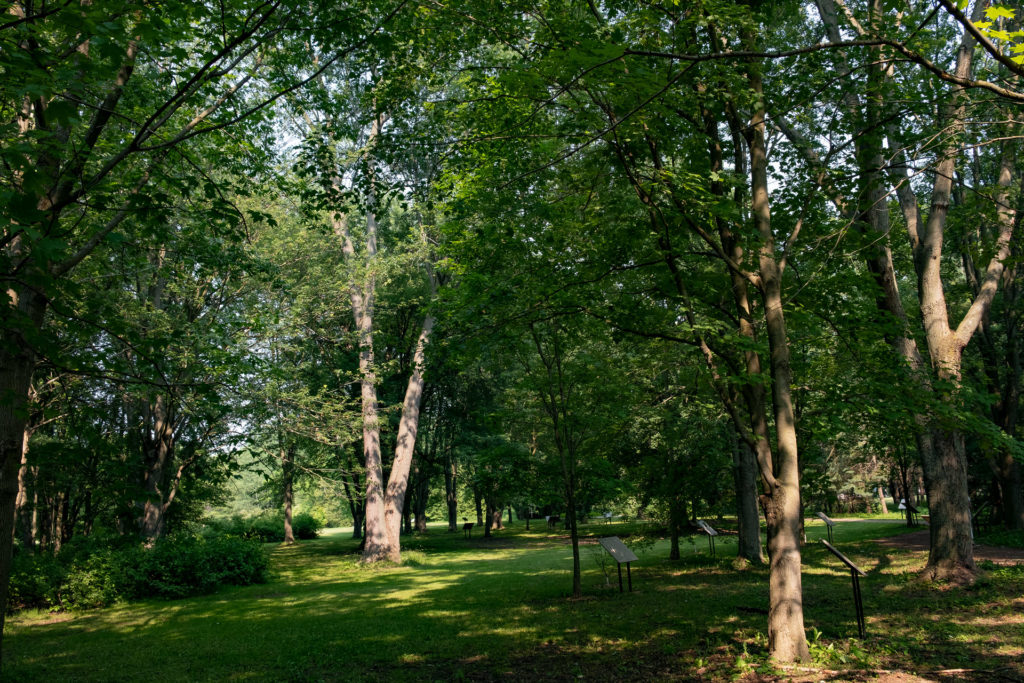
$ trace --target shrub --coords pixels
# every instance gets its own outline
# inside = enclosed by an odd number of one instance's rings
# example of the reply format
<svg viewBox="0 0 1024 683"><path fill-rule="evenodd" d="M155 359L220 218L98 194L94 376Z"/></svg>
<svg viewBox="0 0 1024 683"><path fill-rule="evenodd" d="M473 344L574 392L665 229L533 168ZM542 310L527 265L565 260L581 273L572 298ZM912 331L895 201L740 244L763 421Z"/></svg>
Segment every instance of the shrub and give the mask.
<svg viewBox="0 0 1024 683"><path fill-rule="evenodd" d="M227 519L209 521L203 535L208 537L219 535L236 536L268 543L279 543L284 541L284 517L282 511L263 514L246 519L237 515ZM316 538L324 525L324 520L304 512L293 516L292 525L295 538L307 540Z"/></svg>
<svg viewBox="0 0 1024 683"><path fill-rule="evenodd" d="M12 567L9 604L11 610L29 607L60 609L85 609L109 605L121 600L156 597L178 598L210 592L223 585L245 585L265 581L268 559L260 543L238 537L203 537L182 534L161 539L148 548L136 544L127 546L122 543L104 547L93 544L77 544L56 556L46 553L33 555L21 553L16 557Z"/></svg>
<svg viewBox="0 0 1024 683"><path fill-rule="evenodd" d="M316 538L324 526L324 522L320 519L308 513L299 513L293 517L293 532L296 538L307 540Z"/></svg>

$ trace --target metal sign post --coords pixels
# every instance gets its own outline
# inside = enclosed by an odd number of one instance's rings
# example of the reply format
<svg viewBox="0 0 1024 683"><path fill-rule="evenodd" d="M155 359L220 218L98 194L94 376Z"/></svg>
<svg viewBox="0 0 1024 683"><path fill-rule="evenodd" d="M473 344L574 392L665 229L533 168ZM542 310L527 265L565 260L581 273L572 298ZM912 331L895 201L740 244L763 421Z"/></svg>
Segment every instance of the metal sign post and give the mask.
<svg viewBox="0 0 1024 683"><path fill-rule="evenodd" d="M630 563L638 560L637 556L627 547L623 543L618 537L599 538L599 542L610 555L615 559L617 564L620 593L623 592L621 566L624 562L627 567L627 576L630 593L632 590Z"/></svg>
<svg viewBox="0 0 1024 683"><path fill-rule="evenodd" d="M719 533L703 520L698 520L697 525L708 535L709 545L709 549L712 557L716 557L716 551L714 539Z"/></svg>
<svg viewBox="0 0 1024 683"><path fill-rule="evenodd" d="M828 540L831 544L833 541L833 527L835 526L835 522L829 518L826 514L822 512L818 512L817 516L825 522L827 526L827 530Z"/></svg>
<svg viewBox="0 0 1024 683"><path fill-rule="evenodd" d="M906 506L906 510L908 522L908 526L918 526L919 520L919 510L913 505L907 502Z"/></svg>
<svg viewBox="0 0 1024 683"><path fill-rule="evenodd" d="M862 596L859 584L859 577L868 575L827 541L821 540L825 547L837 557L850 569L852 581L855 606L859 637L862 639L865 637L865 621L862 600Z"/></svg>

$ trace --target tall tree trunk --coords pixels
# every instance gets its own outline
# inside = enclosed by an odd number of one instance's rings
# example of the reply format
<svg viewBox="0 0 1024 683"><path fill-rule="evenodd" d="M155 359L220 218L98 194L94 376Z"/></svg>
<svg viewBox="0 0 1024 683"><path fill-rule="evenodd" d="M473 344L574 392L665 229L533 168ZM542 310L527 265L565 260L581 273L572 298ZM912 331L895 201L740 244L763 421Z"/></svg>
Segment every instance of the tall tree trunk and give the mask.
<svg viewBox="0 0 1024 683"><path fill-rule="evenodd" d="M449 532L454 532L458 531L457 470L457 465L451 447L446 450L445 477L445 493Z"/></svg>
<svg viewBox="0 0 1024 683"><path fill-rule="evenodd" d="M403 509L419 423L420 405L424 386L423 371L425 363L425 351L434 323L434 317L428 313L425 319L415 348L411 375L407 384L396 444L395 454L388 483L385 510L388 543L386 559L400 563L400 546L399 535Z"/></svg>
<svg viewBox="0 0 1024 683"><path fill-rule="evenodd" d="M479 491L479 490L474 487L473 492L472 491L475 505L476 517L476 524L479 526L483 526L484 522L484 516L482 510L482 496Z"/></svg>
<svg viewBox="0 0 1024 683"><path fill-rule="evenodd" d="M294 477L294 467L295 447L293 443L288 443L281 451L284 521L284 543L290 545L296 543L292 524Z"/></svg>
<svg viewBox="0 0 1024 683"><path fill-rule="evenodd" d="M364 506L365 534L361 561L369 563L388 559L389 552L385 516L382 464L373 344L373 325L376 281L374 271L377 248L377 219L371 207L367 212L365 277L361 284L353 280L349 285L349 292L358 339L362 413L363 453L366 475L366 494ZM334 219L333 228L336 235L342 239L343 253L354 264L356 254L355 245L351 237L346 215L339 215ZM374 139L380 130L381 117L375 117L371 135Z"/></svg>
<svg viewBox="0 0 1024 683"><path fill-rule="evenodd" d="M757 485L757 464L753 452L745 441L737 438L734 449L734 464L733 468L737 507L738 533L738 543L737 556L759 565L764 562L763 547L761 543Z"/></svg>
<svg viewBox="0 0 1024 683"><path fill-rule="evenodd" d="M758 66L752 65L748 70L748 82L755 96L755 109L747 133L751 170L751 211L760 240L759 269L765 324L769 345L773 403L778 451L771 473L773 477L765 482L762 499L768 523L769 567L769 649L774 659L781 662L802 661L810 658L803 621L800 541L801 513L796 425L791 392L792 381L788 341L782 301L782 268L777 260L774 235L771 228L765 137L765 108L761 76ZM755 44L754 36L746 35L745 42Z"/></svg>
<svg viewBox="0 0 1024 683"><path fill-rule="evenodd" d="M19 478L27 420L29 395L36 359L35 352L27 340L42 328L47 303L40 294L28 289L7 289L8 305L15 310L28 329L20 331L13 326L5 325L0 337L0 393L5 398L0 401L0 639L2 635L7 605L8 590L13 552L13 539Z"/></svg>

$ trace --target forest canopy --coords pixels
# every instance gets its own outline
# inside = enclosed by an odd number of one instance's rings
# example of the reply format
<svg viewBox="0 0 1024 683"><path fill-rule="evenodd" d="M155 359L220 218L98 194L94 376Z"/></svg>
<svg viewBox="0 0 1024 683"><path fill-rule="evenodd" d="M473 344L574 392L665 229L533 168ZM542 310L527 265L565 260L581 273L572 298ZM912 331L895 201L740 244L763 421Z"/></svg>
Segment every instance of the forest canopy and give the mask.
<svg viewBox="0 0 1024 683"><path fill-rule="evenodd" d="M573 594L581 593L577 524L605 512L657 518L675 540L689 520L711 515L735 516L741 557L770 566L769 648L779 662L808 658L801 604L801 550L804 510L864 509L901 500L927 506L930 522L929 578L969 580L974 574L972 523L1024 530L1020 412L1024 340L1021 131L1024 17L1016 3L872 0L643 2L397 1L378 4L283 0L46 2L17 0L0 17L0 273L6 285L0 315L0 609L5 614L14 555L51 554L80 542L153 544L204 525L240 525L255 535L259 514L290 543L324 524L352 526L366 563L400 562L402 537L440 518L454 533L471 514L489 535L508 509L525 518L560 517L574 550Z"/></svg>

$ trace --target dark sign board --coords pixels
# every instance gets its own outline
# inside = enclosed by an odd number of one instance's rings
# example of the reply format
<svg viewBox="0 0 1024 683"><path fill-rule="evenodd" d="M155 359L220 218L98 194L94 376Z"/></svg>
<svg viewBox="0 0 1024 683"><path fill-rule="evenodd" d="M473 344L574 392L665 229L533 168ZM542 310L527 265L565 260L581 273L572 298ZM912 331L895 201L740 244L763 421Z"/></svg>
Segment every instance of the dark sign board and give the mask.
<svg viewBox="0 0 1024 683"><path fill-rule="evenodd" d="M607 537L598 539L600 543L605 549L619 564L632 562L638 560L637 556L617 537Z"/></svg>

